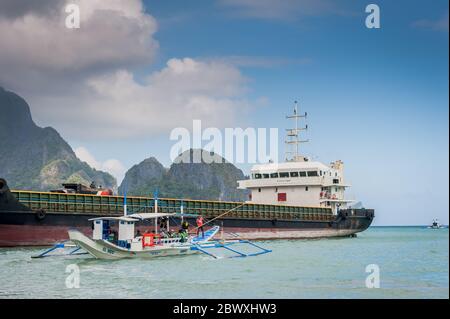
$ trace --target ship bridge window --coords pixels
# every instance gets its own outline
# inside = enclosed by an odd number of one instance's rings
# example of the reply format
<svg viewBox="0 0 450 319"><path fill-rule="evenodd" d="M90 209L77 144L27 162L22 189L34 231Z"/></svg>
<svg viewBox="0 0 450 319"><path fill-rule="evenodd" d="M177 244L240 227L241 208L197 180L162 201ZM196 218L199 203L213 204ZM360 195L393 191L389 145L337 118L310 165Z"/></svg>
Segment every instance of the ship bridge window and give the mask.
<svg viewBox="0 0 450 319"><path fill-rule="evenodd" d="M272 178L278 178L279 174L278 176L278 173L271 173L270 176Z"/></svg>
<svg viewBox="0 0 450 319"><path fill-rule="evenodd" d="M257 173L258 174L254 174L255 179L261 179L262 177L262 175Z"/></svg>
<svg viewBox="0 0 450 319"><path fill-rule="evenodd" d="M340 183L339 182L339 179L333 179L333 183L336 184Z"/></svg>
<svg viewBox="0 0 450 319"><path fill-rule="evenodd" d="M318 172L316 171L308 171L307 173L308 177L313 177L318 176Z"/></svg>
<svg viewBox="0 0 450 319"><path fill-rule="evenodd" d="M270 174L263 174L263 178L266 178L264 179L269 178L270 178Z"/></svg>
<svg viewBox="0 0 450 319"><path fill-rule="evenodd" d="M297 172L290 172L290 177L298 177L299 175L299 173Z"/></svg>
<svg viewBox="0 0 450 319"><path fill-rule="evenodd" d="M282 178L288 178L289 177L289 173L287 172L281 172L280 174L279 172L279 177Z"/></svg>
<svg viewBox="0 0 450 319"><path fill-rule="evenodd" d="M299 174L300 177L306 177L306 172L304 171L300 171Z"/></svg>

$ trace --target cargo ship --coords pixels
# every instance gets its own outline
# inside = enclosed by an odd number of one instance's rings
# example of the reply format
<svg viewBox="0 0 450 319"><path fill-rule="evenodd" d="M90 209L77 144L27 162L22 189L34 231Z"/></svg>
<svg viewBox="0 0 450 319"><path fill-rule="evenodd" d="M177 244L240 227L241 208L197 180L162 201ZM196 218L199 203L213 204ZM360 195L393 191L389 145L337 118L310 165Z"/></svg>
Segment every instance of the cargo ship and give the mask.
<svg viewBox="0 0 450 319"><path fill-rule="evenodd" d="M74 184L65 184L63 189L45 192L10 190L5 179L0 178L0 246L20 246L47 245L68 239L68 230L75 227L88 235L93 226L89 219L97 217L112 216L121 216L134 213L179 213L186 214L186 220L195 226L195 216L199 214L212 221L210 225L219 225L224 231L220 234L224 239L237 238L254 240L277 239L300 239L353 236L369 227L374 219L374 210L355 206L353 200L345 199L345 189L351 186L344 181L344 165L342 161L335 161L328 165L312 160L299 154L299 144L305 142L300 139L300 132L307 129L307 126L300 128L298 124L301 118L306 118L307 114L299 114L297 103L293 114L286 118L295 120L295 127L287 130L286 144L287 148L285 162L254 165L251 170L250 178L238 182L238 188L249 190L249 199L244 202L233 202L129 196L125 197L112 195L112 191ZM150 222L141 226L143 232L153 227L158 227ZM173 228L178 227L175 221L170 223Z"/></svg>

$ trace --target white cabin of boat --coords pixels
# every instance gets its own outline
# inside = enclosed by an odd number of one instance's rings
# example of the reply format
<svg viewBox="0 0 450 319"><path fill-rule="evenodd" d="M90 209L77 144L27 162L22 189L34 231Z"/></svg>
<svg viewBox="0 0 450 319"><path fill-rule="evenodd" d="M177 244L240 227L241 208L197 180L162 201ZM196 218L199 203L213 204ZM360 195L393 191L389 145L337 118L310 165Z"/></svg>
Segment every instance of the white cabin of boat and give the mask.
<svg viewBox="0 0 450 319"><path fill-rule="evenodd" d="M135 250L145 246L142 241L148 239L144 236L135 236L135 226L136 222L150 219L155 221L155 232L150 234L154 236L149 236L149 239L158 236L158 219L164 217L169 217L175 214L163 213L143 213L139 214L138 213L125 216L115 217L101 217L88 219L93 222L93 231L92 240L109 240L110 230L111 228L110 221L118 221L118 233L117 244L119 247L128 248ZM178 242L180 238L164 238L160 240L165 243Z"/></svg>

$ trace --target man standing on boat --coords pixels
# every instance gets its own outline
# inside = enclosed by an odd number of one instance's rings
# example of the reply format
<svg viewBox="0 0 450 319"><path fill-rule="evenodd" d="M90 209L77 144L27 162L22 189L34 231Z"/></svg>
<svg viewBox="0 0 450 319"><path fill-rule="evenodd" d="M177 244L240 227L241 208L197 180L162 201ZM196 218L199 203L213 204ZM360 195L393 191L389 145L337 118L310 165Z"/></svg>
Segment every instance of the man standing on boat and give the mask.
<svg viewBox="0 0 450 319"><path fill-rule="evenodd" d="M202 239L204 236L204 231L203 227L204 221L203 217L200 215L199 215L196 220L197 228L197 236L199 236L200 229L202 233Z"/></svg>

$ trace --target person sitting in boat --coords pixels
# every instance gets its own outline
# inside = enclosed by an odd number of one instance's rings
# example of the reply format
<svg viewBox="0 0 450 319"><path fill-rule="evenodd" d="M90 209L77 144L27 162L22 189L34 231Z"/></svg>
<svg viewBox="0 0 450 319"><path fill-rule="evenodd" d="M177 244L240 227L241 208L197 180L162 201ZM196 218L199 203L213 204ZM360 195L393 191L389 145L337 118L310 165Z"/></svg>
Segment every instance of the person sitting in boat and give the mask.
<svg viewBox="0 0 450 319"><path fill-rule="evenodd" d="M204 231L203 227L204 223L204 219L203 219L202 215L199 215L196 220L197 228L197 235L198 237L201 230L202 234L202 239L204 236Z"/></svg>
<svg viewBox="0 0 450 319"><path fill-rule="evenodd" d="M114 240L114 235L112 231L112 229L108 229L108 241L113 242Z"/></svg>
<svg viewBox="0 0 450 319"><path fill-rule="evenodd" d="M109 230L108 241L113 242L113 243L117 242L118 238L118 232L116 230L110 229Z"/></svg>

